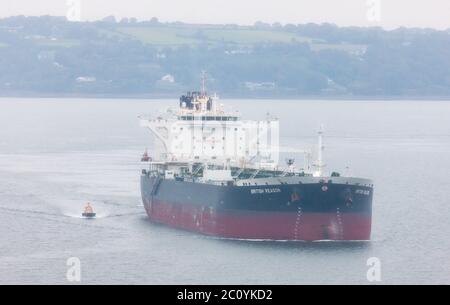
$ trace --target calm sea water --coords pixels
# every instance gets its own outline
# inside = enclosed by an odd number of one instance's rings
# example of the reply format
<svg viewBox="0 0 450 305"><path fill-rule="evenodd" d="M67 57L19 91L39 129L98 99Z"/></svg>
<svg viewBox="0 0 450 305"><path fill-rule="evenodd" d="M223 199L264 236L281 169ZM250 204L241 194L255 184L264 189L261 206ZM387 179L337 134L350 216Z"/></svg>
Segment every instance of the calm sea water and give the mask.
<svg viewBox="0 0 450 305"><path fill-rule="evenodd" d="M281 118L281 144L291 148L311 147L315 142L315 131L322 122L326 130L324 155L328 168L342 171L347 166L353 175L371 178L375 181L373 220L373 241L361 243L318 243L254 242L223 240L168 228L148 222L141 203L139 185L140 165L138 161L145 147L153 148L150 133L138 125L137 115L159 112L160 107L178 104L174 100L12 99L2 98L0 106L0 283L66 283L67 261L68 257L78 257L81 262L81 283L215 284L249 284L354 283L369 284L366 277L368 257L378 257L381 263L381 283L450 283L450 102L416 101L326 101L228 100L223 103L240 109L245 117L260 118L269 112ZM100 217L94 220L79 219L78 215L86 201L92 202Z"/></svg>

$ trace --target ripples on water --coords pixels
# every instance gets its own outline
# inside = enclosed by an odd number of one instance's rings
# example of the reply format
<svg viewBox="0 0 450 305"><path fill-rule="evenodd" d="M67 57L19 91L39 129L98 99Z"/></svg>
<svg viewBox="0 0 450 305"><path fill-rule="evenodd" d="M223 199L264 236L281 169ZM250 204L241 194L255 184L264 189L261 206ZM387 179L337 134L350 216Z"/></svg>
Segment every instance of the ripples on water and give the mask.
<svg viewBox="0 0 450 305"><path fill-rule="evenodd" d="M329 167L341 171L348 165L352 174L375 179L373 222L373 240L369 242L282 242L230 240L199 235L150 223L147 219L140 200L139 180L140 170L139 158L145 147L153 147L149 133L138 126L137 115L155 112L172 101L77 100L71 99L54 100L0 99L0 228L0 283L66 283L66 259L73 256L80 257L82 264L82 282L87 283L210 283L251 284L274 283L288 284L309 283L366 283L367 259L374 256L382 260L382 283L450 283L450 229L447 224L450 213L448 174L450 166L450 102L274 101L225 101L235 108L240 108L246 117L254 118L263 117L269 111L281 119L281 141L283 146L292 149L315 145L314 131L321 122L327 127L325 157ZM86 201L92 203L99 216L95 220L82 219L80 215Z"/></svg>

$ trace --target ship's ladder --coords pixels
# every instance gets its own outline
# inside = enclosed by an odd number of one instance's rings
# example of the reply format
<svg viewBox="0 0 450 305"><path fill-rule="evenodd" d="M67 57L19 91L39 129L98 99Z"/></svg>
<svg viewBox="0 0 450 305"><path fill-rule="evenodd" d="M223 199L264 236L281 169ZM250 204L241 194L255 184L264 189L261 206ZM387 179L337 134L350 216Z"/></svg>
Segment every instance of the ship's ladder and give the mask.
<svg viewBox="0 0 450 305"><path fill-rule="evenodd" d="M253 179L259 174L260 170L261 169L257 169L251 176L250 179Z"/></svg>
<svg viewBox="0 0 450 305"><path fill-rule="evenodd" d="M201 170L205 168L205 164L201 164L201 165L196 168L196 170L192 173L192 177L193 176L197 175L200 171Z"/></svg>
<svg viewBox="0 0 450 305"><path fill-rule="evenodd" d="M340 208L337 208L336 213L337 222L338 228L338 239L342 240L344 236L343 228L343 224L342 217L340 212Z"/></svg>
<svg viewBox="0 0 450 305"><path fill-rule="evenodd" d="M244 168L240 168L235 174L233 177L234 178L238 179L240 175L241 175L244 170Z"/></svg>
<svg viewBox="0 0 450 305"><path fill-rule="evenodd" d="M294 239L297 240L300 232L301 227L301 223L302 209L300 205L297 210L297 214L296 219L294 230Z"/></svg>

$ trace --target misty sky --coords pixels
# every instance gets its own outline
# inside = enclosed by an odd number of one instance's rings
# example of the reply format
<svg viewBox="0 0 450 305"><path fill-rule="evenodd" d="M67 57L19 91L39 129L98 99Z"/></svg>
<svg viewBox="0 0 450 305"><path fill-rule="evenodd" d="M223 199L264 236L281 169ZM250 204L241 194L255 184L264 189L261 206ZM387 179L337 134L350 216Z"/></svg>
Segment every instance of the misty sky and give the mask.
<svg viewBox="0 0 450 305"><path fill-rule="evenodd" d="M429 27L441 29L450 28L450 0L112 0L111 0L0 0L0 17L16 15L52 15L65 16L67 12L67 2L74 1L81 1L81 20L97 20L109 15L114 15L119 19L125 17L135 17L142 21L155 17L162 21L180 21L194 23L227 23L252 24L256 21L290 23L329 22L344 26L352 25L363 26L380 26L390 29L401 26L412 27ZM375 9L370 2L381 1L379 18L367 17L369 8Z"/></svg>

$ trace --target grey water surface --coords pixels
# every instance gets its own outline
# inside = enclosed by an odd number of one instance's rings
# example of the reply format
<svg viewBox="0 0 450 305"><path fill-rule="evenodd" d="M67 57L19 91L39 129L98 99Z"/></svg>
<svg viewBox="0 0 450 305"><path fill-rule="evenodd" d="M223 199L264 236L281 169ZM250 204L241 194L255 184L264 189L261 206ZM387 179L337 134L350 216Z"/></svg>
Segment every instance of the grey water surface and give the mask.
<svg viewBox="0 0 450 305"><path fill-rule="evenodd" d="M146 146L151 154L154 143L148 130L139 127L137 116L157 113L164 107L177 105L177 100L20 99L16 98L0 98L0 284L37 284L67 283L67 258L78 257L81 263L81 283L206 284L329 284L352 283L371 284L366 278L368 258L377 257L381 263L381 284L401 284L450 283L450 101L321 101L269 100L222 100L224 104L241 111L243 116L252 119L263 118L268 111L280 119L281 145L293 150L304 147L314 147L316 139L315 133L320 123L325 125L325 160L328 169L373 179L375 183L372 241L344 243L336 242L266 242L225 240L182 231L151 223L147 219L140 199L139 180L141 166L139 159ZM86 201L92 202L99 215L94 221L78 217Z"/></svg>

